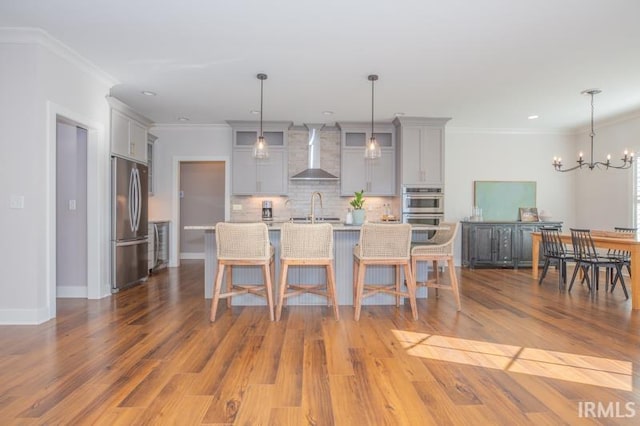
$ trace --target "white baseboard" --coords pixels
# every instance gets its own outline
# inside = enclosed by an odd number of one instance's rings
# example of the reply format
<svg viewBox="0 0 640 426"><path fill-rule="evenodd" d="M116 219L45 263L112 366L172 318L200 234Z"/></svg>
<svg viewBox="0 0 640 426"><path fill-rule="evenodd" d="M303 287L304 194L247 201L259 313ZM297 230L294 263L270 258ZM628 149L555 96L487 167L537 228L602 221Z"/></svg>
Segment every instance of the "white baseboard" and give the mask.
<svg viewBox="0 0 640 426"><path fill-rule="evenodd" d="M40 309L0 309L0 325L34 325L41 324L49 320L51 318L47 318L47 308L42 308Z"/></svg>
<svg viewBox="0 0 640 426"><path fill-rule="evenodd" d="M202 253L180 253L180 259L183 260L204 260L206 254Z"/></svg>
<svg viewBox="0 0 640 426"><path fill-rule="evenodd" d="M56 298L88 298L88 287L66 286L57 286L56 289Z"/></svg>

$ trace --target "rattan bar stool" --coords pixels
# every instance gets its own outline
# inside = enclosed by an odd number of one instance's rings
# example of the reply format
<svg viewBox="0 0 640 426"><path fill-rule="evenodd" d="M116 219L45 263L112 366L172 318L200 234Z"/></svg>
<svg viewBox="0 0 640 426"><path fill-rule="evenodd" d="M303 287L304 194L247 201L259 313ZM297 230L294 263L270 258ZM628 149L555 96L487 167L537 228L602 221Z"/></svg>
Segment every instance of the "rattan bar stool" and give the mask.
<svg viewBox="0 0 640 426"><path fill-rule="evenodd" d="M306 293L310 293L326 297L328 304L333 305L335 320L339 320L339 311L336 293L333 250L334 246L332 225L327 223L319 224L303 224L283 223L281 230L280 255L281 265L279 287L279 295L276 310L276 320L279 321L286 298ZM326 270L326 284L307 284L287 283L289 266L324 266Z"/></svg>
<svg viewBox="0 0 640 426"><path fill-rule="evenodd" d="M359 243L354 247L353 254L354 269L353 273L355 320L359 320L363 298L379 293L388 293L396 296L396 306L399 306L400 296L409 298L414 320L418 318L415 294L415 282L410 265L411 224L376 224L366 223L361 226ZM369 285L364 283L366 268L372 265L382 265L395 266L395 283L390 285L382 284ZM401 291L400 267L404 268L407 291Z"/></svg>
<svg viewBox="0 0 640 426"><path fill-rule="evenodd" d="M461 311L461 305L457 278L454 261L454 242L459 226L457 222L453 223L441 222L440 226L449 228L437 230L434 236L428 240L428 244L419 244L412 246L411 253L411 263L413 273L417 275L417 262L424 261L428 261L432 262L434 276L431 280L427 277L424 282L418 282L416 277L416 286L432 287L436 289L436 296L438 289L446 289L452 291L456 300L457 306L457 310ZM442 283L439 278L438 269L438 265L439 261L446 261L449 274L449 284Z"/></svg>
<svg viewBox="0 0 640 426"><path fill-rule="evenodd" d="M269 240L268 229L265 223L233 223L221 222L216 224L215 231L217 251L217 271L213 291L210 320L215 321L219 298L227 298L227 303L230 307L232 296L250 293L266 298L269 311L270 320L274 321L274 312L272 286L274 279L274 249ZM263 284L233 284L233 266L256 266L261 267L263 274ZM228 268L226 279L226 292L221 293L223 278L226 266Z"/></svg>

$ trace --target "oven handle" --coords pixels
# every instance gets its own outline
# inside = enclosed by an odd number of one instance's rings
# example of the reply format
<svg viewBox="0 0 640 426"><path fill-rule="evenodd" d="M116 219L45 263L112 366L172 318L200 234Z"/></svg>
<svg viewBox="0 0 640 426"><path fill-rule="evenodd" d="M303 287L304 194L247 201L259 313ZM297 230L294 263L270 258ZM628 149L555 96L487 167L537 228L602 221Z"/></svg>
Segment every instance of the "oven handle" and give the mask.
<svg viewBox="0 0 640 426"><path fill-rule="evenodd" d="M429 195L423 194L404 194L404 198L407 200L412 199L440 199L444 197L444 194L433 194Z"/></svg>
<svg viewBox="0 0 640 426"><path fill-rule="evenodd" d="M404 217L408 219L438 219L442 220L444 215L440 214L403 214L403 218Z"/></svg>

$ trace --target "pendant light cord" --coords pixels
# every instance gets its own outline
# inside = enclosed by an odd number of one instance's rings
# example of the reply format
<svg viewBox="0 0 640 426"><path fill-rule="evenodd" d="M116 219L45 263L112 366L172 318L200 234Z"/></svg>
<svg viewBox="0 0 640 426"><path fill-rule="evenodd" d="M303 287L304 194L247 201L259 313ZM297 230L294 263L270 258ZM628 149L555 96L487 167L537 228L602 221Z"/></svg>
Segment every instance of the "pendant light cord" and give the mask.
<svg viewBox="0 0 640 426"><path fill-rule="evenodd" d="M371 81L372 86L371 91L371 118L371 138L375 137L374 136L374 85L375 79L372 78Z"/></svg>
<svg viewBox="0 0 640 426"><path fill-rule="evenodd" d="M261 87L260 106L260 136L263 137L263 88L264 78L260 78L261 83Z"/></svg>

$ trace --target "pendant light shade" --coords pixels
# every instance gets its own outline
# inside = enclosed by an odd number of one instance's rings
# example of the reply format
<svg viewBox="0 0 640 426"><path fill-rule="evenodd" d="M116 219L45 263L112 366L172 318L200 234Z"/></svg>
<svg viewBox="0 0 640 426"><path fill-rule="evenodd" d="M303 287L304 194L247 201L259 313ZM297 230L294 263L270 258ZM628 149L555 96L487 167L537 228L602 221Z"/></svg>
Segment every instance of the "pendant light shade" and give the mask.
<svg viewBox="0 0 640 426"><path fill-rule="evenodd" d="M264 137L263 130L263 82L268 78L266 74L261 73L256 75L260 82L260 131L256 141L254 145L253 153L253 157L257 159L265 159L269 157L268 146Z"/></svg>
<svg viewBox="0 0 640 426"><path fill-rule="evenodd" d="M381 150L379 145L375 137L374 130L374 82L378 79L378 75L373 74L368 76L368 80L371 81L371 132L369 140L367 141L364 155L366 159L375 159L381 157Z"/></svg>

